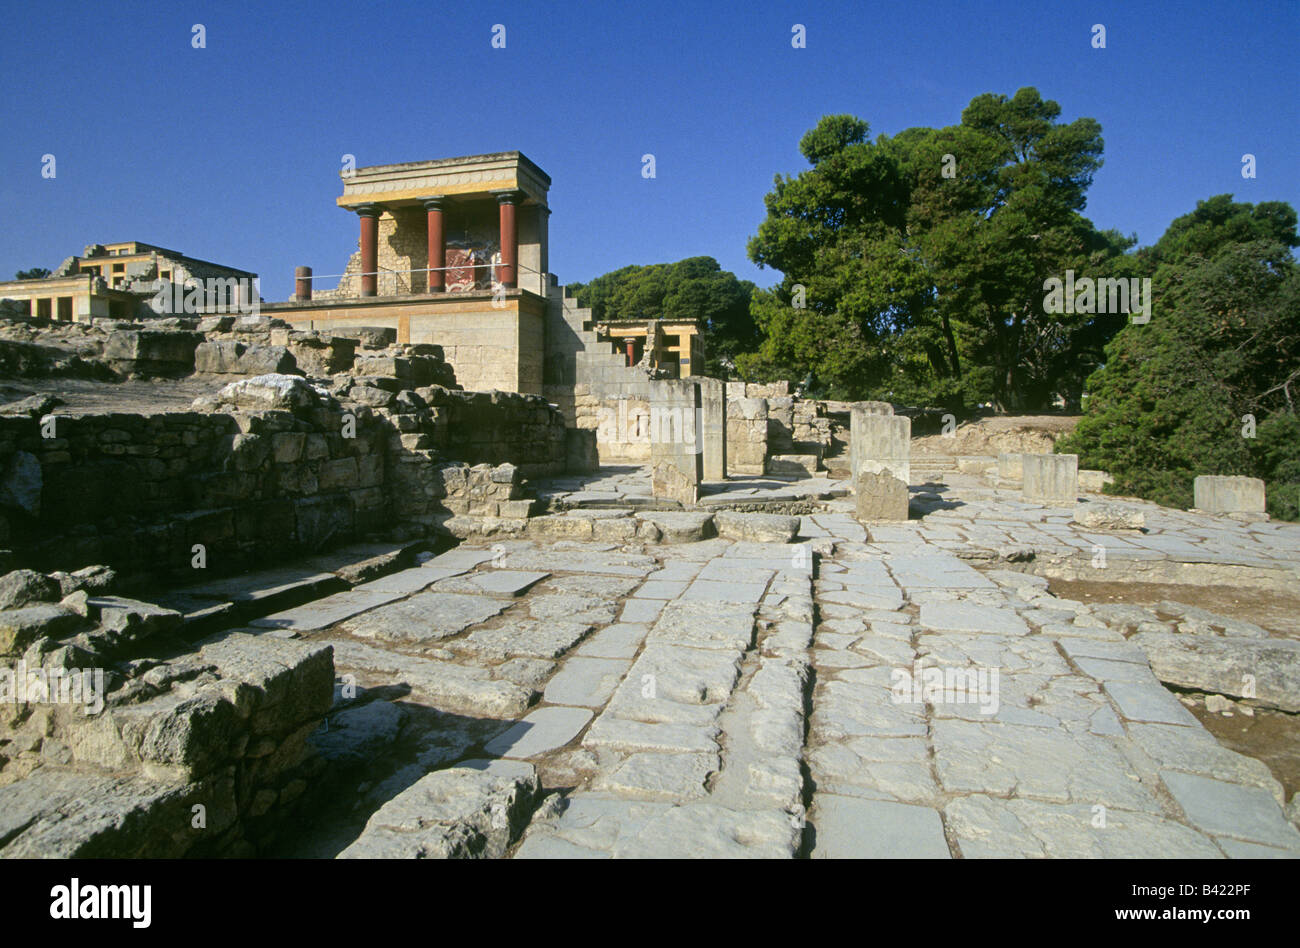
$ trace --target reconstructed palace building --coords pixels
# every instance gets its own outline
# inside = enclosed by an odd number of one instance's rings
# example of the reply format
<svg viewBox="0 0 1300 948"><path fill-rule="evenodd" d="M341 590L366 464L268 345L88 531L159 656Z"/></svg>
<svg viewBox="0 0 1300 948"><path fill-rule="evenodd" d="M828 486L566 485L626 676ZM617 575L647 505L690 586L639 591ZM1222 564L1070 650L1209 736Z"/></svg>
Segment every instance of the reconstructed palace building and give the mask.
<svg viewBox="0 0 1300 948"><path fill-rule="evenodd" d="M520 152L510 152L369 167L342 172L343 191L336 204L358 215L359 244L334 288L318 289L312 267L298 267L291 301L263 304L262 312L308 330L379 327L395 328L399 342L440 344L461 385L470 390L494 389L547 395L571 416L574 386L584 383L602 391L638 388L652 373L663 376L699 374L699 325L689 321L620 321L596 325L590 310L580 308L548 270L549 175Z"/></svg>

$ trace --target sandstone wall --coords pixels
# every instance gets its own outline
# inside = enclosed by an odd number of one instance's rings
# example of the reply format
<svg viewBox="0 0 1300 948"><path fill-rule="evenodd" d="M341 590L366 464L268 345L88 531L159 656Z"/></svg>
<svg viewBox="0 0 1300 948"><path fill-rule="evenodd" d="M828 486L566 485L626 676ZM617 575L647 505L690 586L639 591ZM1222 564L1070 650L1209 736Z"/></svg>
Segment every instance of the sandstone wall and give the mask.
<svg viewBox="0 0 1300 948"><path fill-rule="evenodd" d="M484 505L518 499L518 476L557 475L565 470L566 440L563 418L539 397L505 393L462 393L431 385L411 392L394 376L354 378L336 402L325 400L298 378L269 375L301 401L290 410L262 405L255 397L258 379L235 383L238 404L204 405L210 410L150 415L117 414L56 416L53 438L43 437L39 419L0 417L0 543L34 568L75 568L97 562L118 567L127 583L192 577L194 545L203 544L208 569L229 573L378 532L406 520L437 527L435 514L468 513L473 499L482 500L474 512L498 513ZM472 465L516 465L504 488L489 488L465 472Z"/></svg>
<svg viewBox="0 0 1300 948"><path fill-rule="evenodd" d="M598 456L601 464L649 464L651 450L649 382L645 395L623 394L599 396L592 394L588 385L581 384L574 387L574 412L578 430L596 430Z"/></svg>

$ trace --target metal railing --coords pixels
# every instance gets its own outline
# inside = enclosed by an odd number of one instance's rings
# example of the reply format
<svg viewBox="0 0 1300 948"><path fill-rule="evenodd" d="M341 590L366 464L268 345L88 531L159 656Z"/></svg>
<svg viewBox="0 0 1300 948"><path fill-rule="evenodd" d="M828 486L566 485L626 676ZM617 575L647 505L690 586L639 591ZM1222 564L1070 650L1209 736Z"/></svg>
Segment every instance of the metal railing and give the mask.
<svg viewBox="0 0 1300 948"><path fill-rule="evenodd" d="M318 286L318 280L339 280L338 289L344 289L344 280L348 281L347 289L355 291L354 295L360 295L360 280L372 275L376 280L376 291L378 295L396 295L416 292L412 275L420 273L428 274L434 272L455 273L485 269L490 271L486 284L482 286L477 278L470 287L456 285L453 289L444 281L443 293L469 293L495 289L501 283L497 272L505 266L499 260L487 263L470 263L434 268L415 268L396 270L382 267L376 271L359 271L336 274L313 274L305 279L313 286L314 295L317 290L321 293L337 292L337 289L328 289ZM539 271L520 263L515 263L516 285L520 284L519 275L526 273L539 276L541 288L545 292L547 272ZM426 276L425 288L429 282Z"/></svg>

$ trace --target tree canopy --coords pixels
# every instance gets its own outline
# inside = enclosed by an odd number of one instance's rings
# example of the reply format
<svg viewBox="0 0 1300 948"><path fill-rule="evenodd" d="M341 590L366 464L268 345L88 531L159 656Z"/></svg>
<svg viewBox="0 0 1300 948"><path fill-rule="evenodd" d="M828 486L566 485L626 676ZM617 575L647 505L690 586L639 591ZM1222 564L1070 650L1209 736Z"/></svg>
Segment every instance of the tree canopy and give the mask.
<svg viewBox="0 0 1300 948"><path fill-rule="evenodd" d="M812 167L794 177L778 176L766 200L767 216L748 245L751 260L784 274L777 286L753 293L753 319L765 336L758 350L737 362L746 377L809 378L812 390L843 398L879 397L960 408L988 400L1006 409L1042 408L1058 393L1077 400L1084 378L1099 362L1102 348L1127 317L1114 314L1046 314L1043 281L1070 268L1093 277L1124 275L1133 262L1123 254L1135 242L1112 232L1100 232L1080 213L1103 147L1099 123L1087 117L1060 124L1060 106L1027 87L1010 98L987 93L972 100L955 127L910 129L869 142L867 122L850 115L828 115L803 137L799 148Z"/></svg>
<svg viewBox="0 0 1300 948"><path fill-rule="evenodd" d="M1191 506L1194 476L1201 474L1239 474L1264 478L1271 513L1296 520L1300 498L1300 427L1295 410L1300 397L1300 274L1289 249L1298 245L1296 212L1287 203L1235 204L1229 194L1199 202L1196 210L1175 220L1156 244L1138 253L1142 265L1153 270L1154 298L1150 323L1126 325L1105 348L1105 363L1088 381L1087 412L1072 436L1058 444L1058 450L1079 453L1081 465L1107 470L1116 478L1111 492L1141 496L1170 506Z"/></svg>
<svg viewBox="0 0 1300 948"><path fill-rule="evenodd" d="M20 270L16 272L15 279L20 280L41 279L50 276L51 272L48 268L37 267L26 270Z"/></svg>

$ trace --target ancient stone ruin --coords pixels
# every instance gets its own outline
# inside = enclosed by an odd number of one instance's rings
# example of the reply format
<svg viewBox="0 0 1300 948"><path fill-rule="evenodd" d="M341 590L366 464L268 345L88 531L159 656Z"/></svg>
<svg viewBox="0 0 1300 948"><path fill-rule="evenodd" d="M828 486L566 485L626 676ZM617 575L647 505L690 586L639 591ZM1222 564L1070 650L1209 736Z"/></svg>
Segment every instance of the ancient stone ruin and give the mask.
<svg viewBox="0 0 1300 948"><path fill-rule="evenodd" d="M934 412L883 402L843 403L795 396L788 384L713 380L693 371L701 353L690 326L599 326L545 270L546 175L517 153L362 170L342 199L362 220L361 248L335 290L313 290L311 271L299 272L294 299L254 314L95 315L67 320L0 303L0 856L286 856L350 858L1300 856L1294 751L1256 746L1222 727L1227 718L1295 738L1300 705L1300 527L1267 519L1258 481L1200 477L1190 512L1101 493L1109 477L1052 450L1057 431L1030 419L984 418L941 433ZM466 165L504 177L506 190L446 199ZM454 218L470 238L447 241Z"/></svg>

